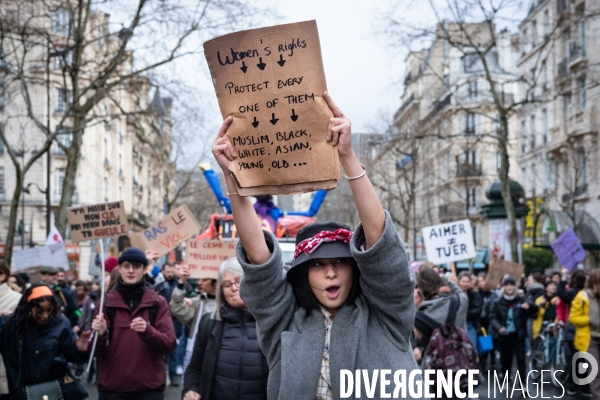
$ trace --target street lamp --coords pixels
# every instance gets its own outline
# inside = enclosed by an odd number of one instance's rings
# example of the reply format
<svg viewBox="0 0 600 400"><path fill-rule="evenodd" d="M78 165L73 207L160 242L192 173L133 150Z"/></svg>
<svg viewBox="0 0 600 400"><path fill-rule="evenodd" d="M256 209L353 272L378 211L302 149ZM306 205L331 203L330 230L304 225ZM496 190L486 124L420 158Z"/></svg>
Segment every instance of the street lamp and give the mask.
<svg viewBox="0 0 600 400"><path fill-rule="evenodd" d="M23 187L22 190L24 194L30 194L30 190L29 188L33 185L37 188L39 192L48 196L48 187L46 190L42 190L38 184L32 182ZM33 242L32 238L33 230L33 217L35 213L35 210L33 210L31 218L30 229L31 229L30 234L30 247L33 247ZM48 237L49 233L47 233ZM24 225L24 220L23 223ZM24 233L23 236L24 237ZM23 239L24 242L24 238Z"/></svg>
<svg viewBox="0 0 600 400"><path fill-rule="evenodd" d="M51 52L51 41L50 34L47 32L47 52L46 69L47 87L46 85L47 93L47 134L50 135L50 69L50 59L54 57L67 55L71 48L59 51ZM45 192L46 196L46 227L47 235L50 235L51 215L50 188L51 172L51 150L48 148L47 157L47 167L46 171L47 187Z"/></svg>

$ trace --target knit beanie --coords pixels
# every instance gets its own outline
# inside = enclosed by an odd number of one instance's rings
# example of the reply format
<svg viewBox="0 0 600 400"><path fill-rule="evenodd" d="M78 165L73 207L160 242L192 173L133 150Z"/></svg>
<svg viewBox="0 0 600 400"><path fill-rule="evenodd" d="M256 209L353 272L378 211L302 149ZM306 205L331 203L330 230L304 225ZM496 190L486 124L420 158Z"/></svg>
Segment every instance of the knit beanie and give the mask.
<svg viewBox="0 0 600 400"><path fill-rule="evenodd" d="M118 263L119 265L126 261L140 263L147 266L148 262L147 257L143 251L135 247L131 247L124 250L121 255L118 259Z"/></svg>
<svg viewBox="0 0 600 400"><path fill-rule="evenodd" d="M508 276L504 281L502 286L511 285L516 285L516 281L515 280L512 276Z"/></svg>
<svg viewBox="0 0 600 400"><path fill-rule="evenodd" d="M114 268L119 264L119 261L117 257L113 256L109 257L105 260L105 270L107 273L111 273Z"/></svg>

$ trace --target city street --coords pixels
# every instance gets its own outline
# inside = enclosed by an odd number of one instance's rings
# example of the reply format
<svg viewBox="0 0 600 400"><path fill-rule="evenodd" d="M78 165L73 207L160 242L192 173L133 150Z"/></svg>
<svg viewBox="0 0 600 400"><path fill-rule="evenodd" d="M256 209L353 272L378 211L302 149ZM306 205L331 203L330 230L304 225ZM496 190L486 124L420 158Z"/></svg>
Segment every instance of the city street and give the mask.
<svg viewBox="0 0 600 400"><path fill-rule="evenodd" d="M479 395L479 399L523 399L522 392L518 391L515 391L513 396L507 396L505 391L502 395L498 391L494 398L494 390L492 386L490 386L490 392L488 396L487 380L483 379L479 383L476 393ZM560 388L556 389L552 385L548 383L544 385L543 393L538 392L536 397L531 397L536 399L548 398L552 398L568 400L583 400L587 399L579 394L577 395L570 396L563 392ZM167 387L165 394L165 400L181 400L181 387ZM95 385L87 384L83 378L81 382L90 395L89 400L95 400L98 398L98 393ZM530 385L531 391L531 396L536 396L534 384Z"/></svg>

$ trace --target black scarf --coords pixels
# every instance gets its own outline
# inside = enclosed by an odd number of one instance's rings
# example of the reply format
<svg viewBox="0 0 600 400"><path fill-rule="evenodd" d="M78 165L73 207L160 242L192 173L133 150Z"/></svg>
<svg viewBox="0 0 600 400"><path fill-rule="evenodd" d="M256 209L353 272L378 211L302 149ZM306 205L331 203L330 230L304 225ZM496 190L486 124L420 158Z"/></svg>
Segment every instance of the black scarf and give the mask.
<svg viewBox="0 0 600 400"><path fill-rule="evenodd" d="M135 310L140 303L142 299L144 292L145 281L146 280L142 279L138 282L134 284L125 284L121 278L119 278L115 288L116 291L121 294L125 303L132 311Z"/></svg>

